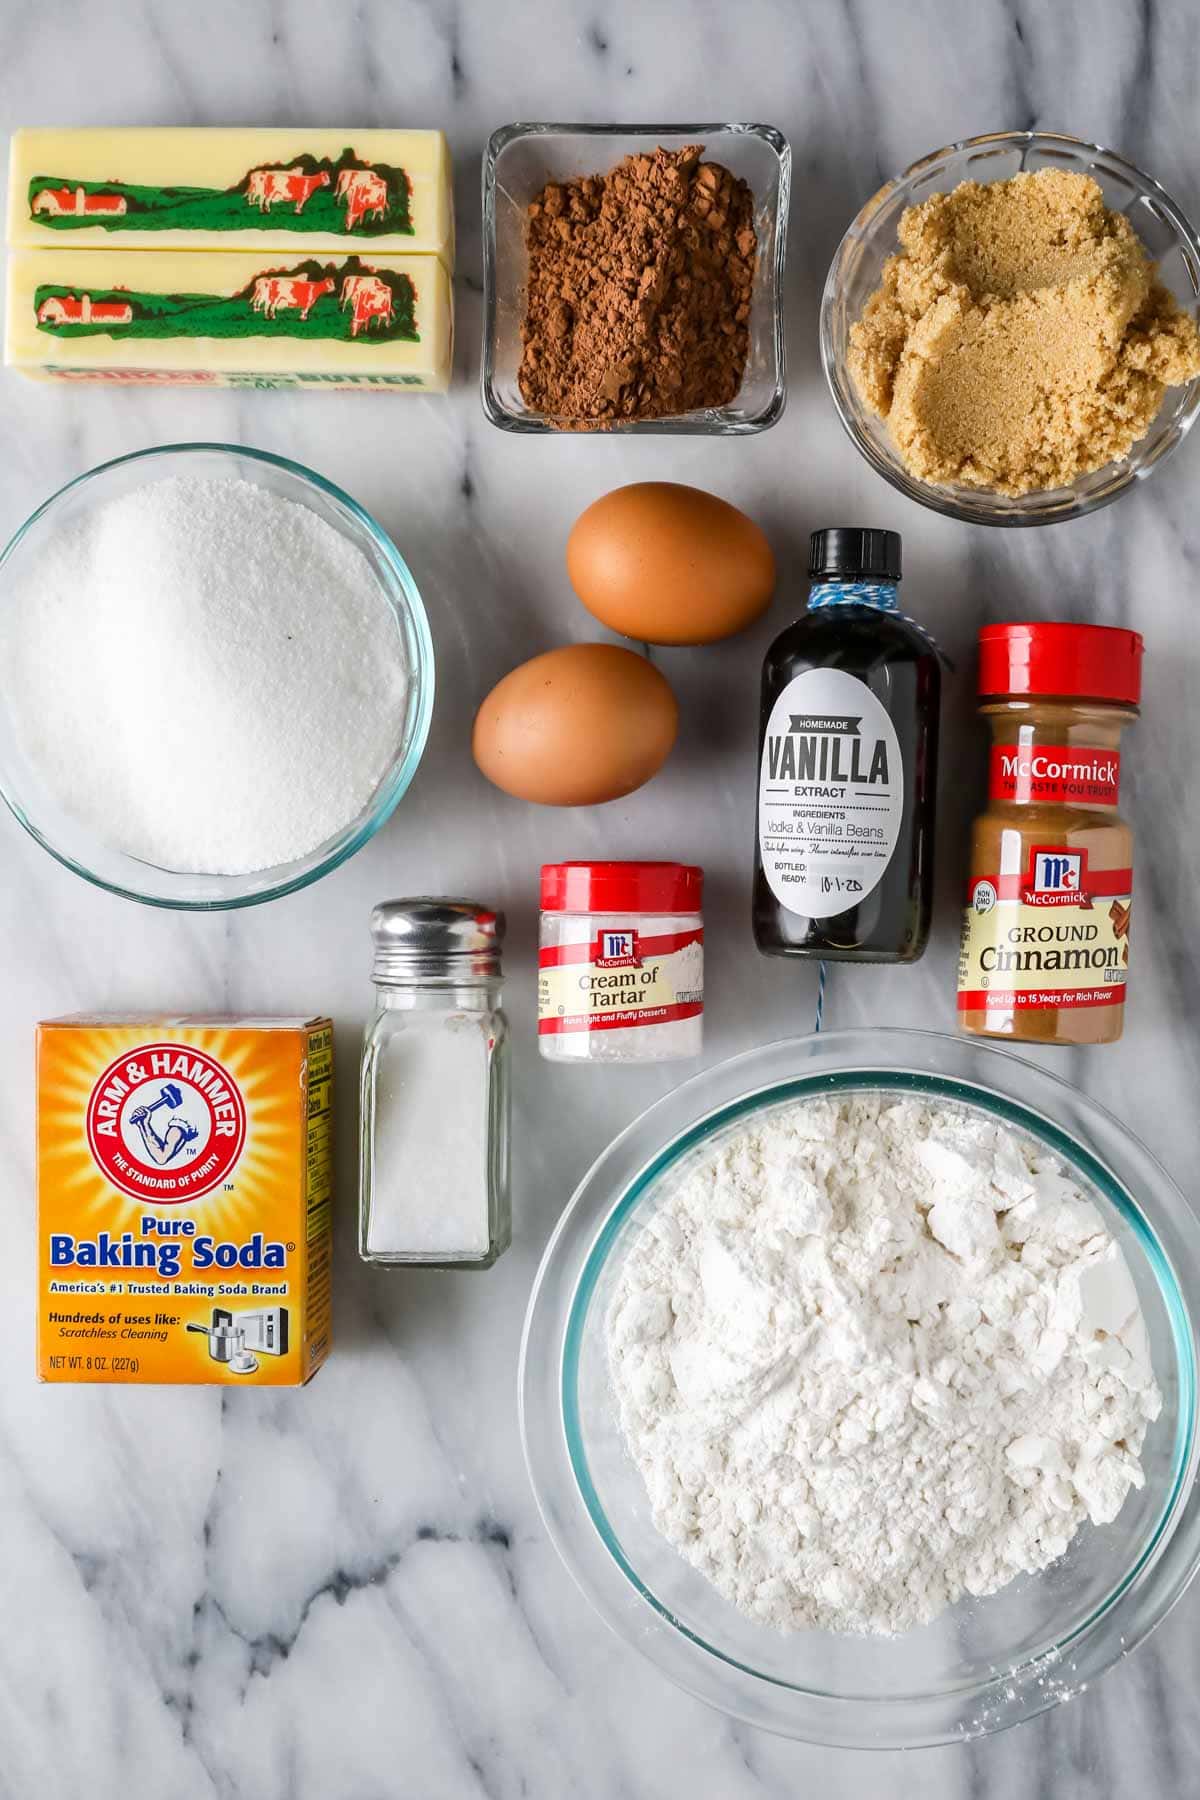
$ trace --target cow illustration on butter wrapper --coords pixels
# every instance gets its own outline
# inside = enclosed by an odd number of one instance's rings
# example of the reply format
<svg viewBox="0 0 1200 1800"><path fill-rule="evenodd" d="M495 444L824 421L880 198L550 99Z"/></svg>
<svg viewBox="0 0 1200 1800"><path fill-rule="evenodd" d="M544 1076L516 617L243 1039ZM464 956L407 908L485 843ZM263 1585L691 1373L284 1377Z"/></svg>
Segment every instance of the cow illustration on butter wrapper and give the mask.
<svg viewBox="0 0 1200 1800"><path fill-rule="evenodd" d="M33 293L37 329L65 339L103 334L124 339L287 337L340 342L419 342L416 287L407 272L377 269L352 256L337 264L310 259L283 270L263 270L235 293L171 293L40 284Z"/></svg>
<svg viewBox="0 0 1200 1800"><path fill-rule="evenodd" d="M116 181L79 181L66 176L39 174L30 179L28 190L31 222L57 233L98 226L123 233L167 231L238 232L282 229L301 234L327 233L365 237L414 233L411 211L412 184L404 168L369 161L347 146L336 159L301 153L285 165L250 168L238 183L224 189L195 186L157 186Z"/></svg>

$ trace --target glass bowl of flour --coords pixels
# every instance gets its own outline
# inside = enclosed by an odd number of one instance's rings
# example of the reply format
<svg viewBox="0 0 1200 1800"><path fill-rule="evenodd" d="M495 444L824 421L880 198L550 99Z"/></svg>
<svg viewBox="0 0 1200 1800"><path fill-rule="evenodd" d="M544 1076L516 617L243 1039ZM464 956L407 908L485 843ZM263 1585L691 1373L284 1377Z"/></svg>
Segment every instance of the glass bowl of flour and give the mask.
<svg viewBox="0 0 1200 1800"><path fill-rule="evenodd" d="M275 455L230 445L193 443L148 450L100 466L67 485L33 514L0 555L0 792L14 814L46 849L78 874L129 899L182 909L228 908L270 900L316 881L359 849L385 823L414 776L428 735L434 687L433 649L420 594L403 559L384 531L352 498L314 472Z"/></svg>
<svg viewBox="0 0 1200 1800"><path fill-rule="evenodd" d="M1196 1399L1200 1223L1152 1155L1103 1109L1060 1079L997 1048L918 1031L847 1031L776 1044L710 1069L667 1096L618 1137L583 1180L548 1246L529 1305L519 1381L526 1463L547 1528L574 1578L608 1624L681 1687L756 1726L831 1746L904 1747L954 1741L1005 1728L1071 1697L1142 1640L1182 1592L1200 1560Z"/></svg>

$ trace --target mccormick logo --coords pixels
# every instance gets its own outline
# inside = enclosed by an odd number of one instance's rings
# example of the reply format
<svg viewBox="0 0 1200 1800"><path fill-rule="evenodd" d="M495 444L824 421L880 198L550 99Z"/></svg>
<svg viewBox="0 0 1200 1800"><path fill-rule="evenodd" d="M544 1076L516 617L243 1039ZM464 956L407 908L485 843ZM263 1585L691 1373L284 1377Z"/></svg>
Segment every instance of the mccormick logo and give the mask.
<svg viewBox="0 0 1200 1800"><path fill-rule="evenodd" d="M1033 887L1035 892L1059 892L1070 891L1075 894L1079 893L1080 886L1082 855L1078 853L1052 852L1036 852L1033 861Z"/></svg>
<svg viewBox="0 0 1200 1800"><path fill-rule="evenodd" d="M1087 907L1090 903L1084 888L1087 865L1086 851L1071 852L1058 847L1034 848L1031 852L1028 884L1021 898L1025 904L1038 905L1071 904Z"/></svg>
<svg viewBox="0 0 1200 1800"><path fill-rule="evenodd" d="M601 968L630 968L642 966L639 954L638 935L635 930L599 932L593 957L594 965Z"/></svg>
<svg viewBox="0 0 1200 1800"><path fill-rule="evenodd" d="M1119 795L1120 756L1115 752L1084 747L1056 746L1037 748L994 746L991 759L991 795L999 799L1026 802L1031 800L1064 801L1075 799L1084 803L1116 806Z"/></svg>
<svg viewBox="0 0 1200 1800"><path fill-rule="evenodd" d="M138 1200L151 1195L159 1204L185 1201L208 1193L228 1177L241 1155L246 1135L246 1108L238 1085L221 1064L201 1050L163 1042L141 1047L112 1062L95 1083L87 1106L87 1138L92 1157L108 1182Z"/></svg>

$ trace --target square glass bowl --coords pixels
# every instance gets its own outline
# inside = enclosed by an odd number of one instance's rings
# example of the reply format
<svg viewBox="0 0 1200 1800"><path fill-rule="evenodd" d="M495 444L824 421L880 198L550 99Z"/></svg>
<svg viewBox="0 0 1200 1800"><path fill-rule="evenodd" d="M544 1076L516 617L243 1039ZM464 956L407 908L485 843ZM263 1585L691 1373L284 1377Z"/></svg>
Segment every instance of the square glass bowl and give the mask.
<svg viewBox="0 0 1200 1800"><path fill-rule="evenodd" d="M489 141L483 160L484 299L481 393L484 410L493 424L512 432L541 433L563 430L552 418L528 409L518 385L527 265L524 229L528 205L548 182L606 173L629 154L703 143L706 157L746 181L753 195L758 254L751 306L749 354L741 388L728 406L653 419L571 424L564 429L587 432L741 435L766 429L781 417L786 397L783 297L791 156L787 140L773 127L756 124L594 125L516 123L497 130Z"/></svg>

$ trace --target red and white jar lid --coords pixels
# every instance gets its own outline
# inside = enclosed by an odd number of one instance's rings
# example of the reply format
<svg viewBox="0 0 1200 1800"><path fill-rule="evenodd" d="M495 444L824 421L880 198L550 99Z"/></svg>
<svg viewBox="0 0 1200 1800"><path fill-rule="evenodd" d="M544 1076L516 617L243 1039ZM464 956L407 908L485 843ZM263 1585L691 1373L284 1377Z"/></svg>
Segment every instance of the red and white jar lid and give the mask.
<svg viewBox="0 0 1200 1800"><path fill-rule="evenodd" d="M598 912L688 914L701 912L704 871L698 866L666 861L572 861L542 866L540 908L545 912L593 913Z"/></svg>

